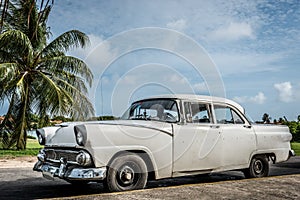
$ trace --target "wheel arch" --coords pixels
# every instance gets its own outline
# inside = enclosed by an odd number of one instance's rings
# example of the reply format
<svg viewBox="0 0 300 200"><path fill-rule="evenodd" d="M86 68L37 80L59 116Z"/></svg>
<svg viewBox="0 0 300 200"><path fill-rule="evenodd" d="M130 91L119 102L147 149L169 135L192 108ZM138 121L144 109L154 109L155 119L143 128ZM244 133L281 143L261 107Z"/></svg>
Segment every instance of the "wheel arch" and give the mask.
<svg viewBox="0 0 300 200"><path fill-rule="evenodd" d="M276 162L276 154L272 152L271 153L269 152L267 153L256 153L251 156L249 162L249 166L250 164L250 163L253 158L257 156L266 156L268 160L268 161L272 161L273 164L277 163Z"/></svg>
<svg viewBox="0 0 300 200"><path fill-rule="evenodd" d="M113 160L122 155L127 154L131 154L129 153L135 154L142 158L145 163L147 167L148 175L148 180L154 180L156 178L156 174L153 162L151 158L147 152L143 150L123 150L114 154L110 160L109 161L107 166L109 167L113 161Z"/></svg>

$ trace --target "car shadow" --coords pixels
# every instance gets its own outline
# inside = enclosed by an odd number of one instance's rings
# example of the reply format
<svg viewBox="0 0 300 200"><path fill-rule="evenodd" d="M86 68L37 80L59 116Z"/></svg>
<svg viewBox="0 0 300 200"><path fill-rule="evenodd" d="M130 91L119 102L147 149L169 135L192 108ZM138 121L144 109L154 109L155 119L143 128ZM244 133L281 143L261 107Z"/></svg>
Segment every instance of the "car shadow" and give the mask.
<svg viewBox="0 0 300 200"><path fill-rule="evenodd" d="M78 196L96 194L107 193L102 183L91 183L84 185L73 185L64 181L60 180L54 181L46 180L41 177L36 178L28 178L20 179L13 181L0 181L0 188L1 194L0 199L38 199L66 197L74 197ZM153 181L149 181L145 189L154 188L165 187L190 184L208 183L227 180L234 180L243 179L243 174L236 175L232 172L228 173L205 175L191 176L165 179Z"/></svg>

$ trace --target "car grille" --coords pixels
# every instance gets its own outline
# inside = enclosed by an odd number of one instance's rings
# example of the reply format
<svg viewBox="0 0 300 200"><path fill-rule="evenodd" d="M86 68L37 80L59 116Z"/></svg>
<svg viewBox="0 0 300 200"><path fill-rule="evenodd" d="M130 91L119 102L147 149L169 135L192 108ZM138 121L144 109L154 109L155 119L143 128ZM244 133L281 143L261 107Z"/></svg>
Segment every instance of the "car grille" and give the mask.
<svg viewBox="0 0 300 200"><path fill-rule="evenodd" d="M46 160L49 161L53 162L57 162L59 163L61 158L64 158L68 163L77 164L76 160L76 156L79 154L79 151L66 150L48 149L44 149L44 151L46 155Z"/></svg>

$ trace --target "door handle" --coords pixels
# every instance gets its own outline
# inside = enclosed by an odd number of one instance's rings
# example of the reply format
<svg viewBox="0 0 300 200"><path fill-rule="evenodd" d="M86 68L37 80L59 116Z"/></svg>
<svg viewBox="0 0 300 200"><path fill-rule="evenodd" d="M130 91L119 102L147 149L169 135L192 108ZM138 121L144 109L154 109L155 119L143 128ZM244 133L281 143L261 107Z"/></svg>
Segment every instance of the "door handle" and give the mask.
<svg viewBox="0 0 300 200"><path fill-rule="evenodd" d="M244 125L243 127L247 128L251 128L253 126L249 125Z"/></svg>
<svg viewBox="0 0 300 200"><path fill-rule="evenodd" d="M217 129L221 127L218 125L211 125L210 128L214 128Z"/></svg>

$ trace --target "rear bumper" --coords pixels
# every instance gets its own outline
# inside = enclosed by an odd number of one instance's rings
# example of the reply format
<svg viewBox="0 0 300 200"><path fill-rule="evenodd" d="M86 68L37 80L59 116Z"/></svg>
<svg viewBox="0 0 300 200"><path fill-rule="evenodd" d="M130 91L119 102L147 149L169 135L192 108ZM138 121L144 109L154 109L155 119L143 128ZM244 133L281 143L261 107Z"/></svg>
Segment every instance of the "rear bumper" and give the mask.
<svg viewBox="0 0 300 200"><path fill-rule="evenodd" d="M61 163L59 167L54 166L49 163L38 161L35 165L33 169L35 171L37 171L42 172L44 177L52 180L56 177L66 180L73 180L94 181L100 181L105 179L106 177L106 167L94 168L75 168L77 167L68 168L66 164Z"/></svg>
<svg viewBox="0 0 300 200"><path fill-rule="evenodd" d="M290 150L289 153L289 158L297 155L295 153L294 150Z"/></svg>

